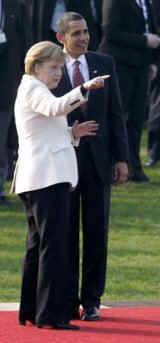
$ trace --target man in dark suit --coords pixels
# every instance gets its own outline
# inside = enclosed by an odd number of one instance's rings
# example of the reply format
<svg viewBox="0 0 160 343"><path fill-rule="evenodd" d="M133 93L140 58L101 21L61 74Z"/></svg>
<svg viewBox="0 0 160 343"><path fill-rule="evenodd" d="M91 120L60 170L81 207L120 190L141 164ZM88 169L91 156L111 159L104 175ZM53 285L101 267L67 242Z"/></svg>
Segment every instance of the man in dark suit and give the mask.
<svg viewBox="0 0 160 343"><path fill-rule="evenodd" d="M152 72L151 77L151 91L150 102L149 111L148 130L148 160L146 164L146 166L151 167L155 166L158 161L160 161L160 53L159 56L159 62L157 66L158 69L156 73ZM155 8L155 12L157 20L159 33L160 35L160 1L158 0L153 0L153 3Z"/></svg>
<svg viewBox="0 0 160 343"><path fill-rule="evenodd" d="M6 203L6 197L4 191L3 185L5 180L7 176L7 142L9 138L8 136L13 133L10 129L13 119L13 106L17 88L23 69L24 55L27 48L27 35L28 23L24 3L16 1L8 0L0 0L0 81L1 85L0 96L0 128L1 126L0 135L0 204Z"/></svg>
<svg viewBox="0 0 160 343"><path fill-rule="evenodd" d="M140 146L142 131L146 113L146 100L148 93L149 69L149 65L154 64L156 59L156 53L160 44L160 38L157 34L157 28L156 19L154 13L154 8L151 0L104 0L103 5L103 38L100 47L101 52L112 54L115 58L116 62L116 67L119 79L120 88L122 96L124 110L126 114L130 154L131 175L130 176L131 180L138 182L145 182L149 181L142 168L140 157Z"/></svg>
<svg viewBox="0 0 160 343"><path fill-rule="evenodd" d="M32 0L33 25L34 37L35 35L35 41L46 40L50 40L56 42L56 23L57 19L67 11L73 11L81 13L85 18L88 22L88 25L91 33L90 49L96 50L99 44L101 37L101 16L102 0L87 0L83 1L79 0Z"/></svg>
<svg viewBox="0 0 160 343"><path fill-rule="evenodd" d="M110 202L110 190L112 170L116 184L123 184L127 179L128 170L127 165L127 140L125 126L122 118L122 114L119 93L113 60L111 57L92 52L87 52L89 40L89 36L87 24L85 20L80 14L69 12L63 15L58 23L58 29L57 38L64 46L64 50L67 54L64 75L56 91L57 96L62 95L77 85L77 81L90 79L97 75L109 74L110 78L105 81L104 90L98 91L90 91L89 94L88 106L74 111L69 117L69 123L72 124L76 120L82 122L91 118L99 124L98 134L92 139L88 138L81 140L80 144L76 151L79 169L79 182L77 187L74 192L71 192L71 211L70 246L72 270L71 285L71 301L73 305L73 318L79 318L79 305L82 304L84 310L82 316L82 320L99 320L99 313L100 299L104 289L105 281L107 250L108 228L108 222ZM82 285L80 299L79 298L79 242L80 208L80 198L81 200L83 235L83 252ZM81 70L76 70L78 65Z"/></svg>

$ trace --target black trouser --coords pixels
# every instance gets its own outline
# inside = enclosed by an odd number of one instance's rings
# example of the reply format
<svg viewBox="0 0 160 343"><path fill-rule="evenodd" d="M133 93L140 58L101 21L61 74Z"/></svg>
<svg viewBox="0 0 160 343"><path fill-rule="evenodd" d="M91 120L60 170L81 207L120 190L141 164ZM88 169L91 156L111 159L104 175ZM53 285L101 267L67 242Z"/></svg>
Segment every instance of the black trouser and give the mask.
<svg viewBox="0 0 160 343"><path fill-rule="evenodd" d="M123 106L124 113L126 117L129 145L130 159L130 163L134 171L135 170L140 170L142 169L140 157L140 147L143 128L144 122L146 118L146 110L147 100L149 85L149 67L143 68L131 68L124 66L117 65L117 74L118 74Z"/></svg>
<svg viewBox="0 0 160 343"><path fill-rule="evenodd" d="M4 193L4 183L7 177L8 169L8 156L7 145L9 130L13 116L13 111L8 109L0 109L0 195L1 197Z"/></svg>
<svg viewBox="0 0 160 343"><path fill-rule="evenodd" d="M156 84L152 90L151 95L150 109L149 113L148 130L148 148L149 158L154 161L156 162L156 161L160 160L160 86Z"/></svg>
<svg viewBox="0 0 160 343"><path fill-rule="evenodd" d="M78 151L79 175L79 182L77 187L74 192L71 193L71 229L70 234L72 273L71 299L73 304L73 308L77 308L81 302L84 308L94 306L99 307L100 303L100 298L104 290L106 274L107 244L108 236L108 223L110 200L110 186L105 189L103 184L97 175L88 144L80 144ZM79 262L80 264L79 255L80 218L80 201L81 199L82 227L83 232L82 267L82 282L80 295L79 299Z"/></svg>
<svg viewBox="0 0 160 343"><path fill-rule="evenodd" d="M50 187L21 194L19 194L26 208L28 223L28 231L26 245L26 254L24 262L20 308L20 320L31 319L36 321L36 323L50 325L64 320L69 321L71 311L69 302L70 274L68 243L68 236L69 190L69 184L65 183L61 183Z"/></svg>

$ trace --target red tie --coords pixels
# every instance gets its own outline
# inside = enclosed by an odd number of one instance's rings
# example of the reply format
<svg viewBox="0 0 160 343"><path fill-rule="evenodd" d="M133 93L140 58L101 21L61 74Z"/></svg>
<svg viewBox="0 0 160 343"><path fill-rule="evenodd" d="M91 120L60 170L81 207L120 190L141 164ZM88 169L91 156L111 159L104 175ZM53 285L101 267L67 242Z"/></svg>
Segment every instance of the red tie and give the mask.
<svg viewBox="0 0 160 343"><path fill-rule="evenodd" d="M84 83L84 79L82 74L80 70L80 61L75 61L73 65L73 74L72 76L73 86L76 87L83 84ZM87 103L84 103L81 107L82 110L85 115L87 114Z"/></svg>

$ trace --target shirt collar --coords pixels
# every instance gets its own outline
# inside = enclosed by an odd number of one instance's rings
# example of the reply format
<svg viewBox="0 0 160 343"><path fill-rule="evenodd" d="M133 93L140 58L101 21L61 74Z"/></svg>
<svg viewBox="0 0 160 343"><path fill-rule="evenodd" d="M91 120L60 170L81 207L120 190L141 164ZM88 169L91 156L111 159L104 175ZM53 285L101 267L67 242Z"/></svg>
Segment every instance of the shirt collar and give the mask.
<svg viewBox="0 0 160 343"><path fill-rule="evenodd" d="M79 58L74 58L66 53L65 48L64 51L66 54L66 63L68 67L72 66L73 65L75 61L79 61L83 66L86 61L85 55L83 54L78 57Z"/></svg>

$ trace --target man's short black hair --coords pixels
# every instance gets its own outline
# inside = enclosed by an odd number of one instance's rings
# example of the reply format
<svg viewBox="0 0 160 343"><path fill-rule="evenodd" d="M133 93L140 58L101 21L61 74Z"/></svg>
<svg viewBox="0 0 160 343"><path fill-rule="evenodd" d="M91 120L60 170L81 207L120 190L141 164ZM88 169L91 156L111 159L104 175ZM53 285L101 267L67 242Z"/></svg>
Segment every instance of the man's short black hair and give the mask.
<svg viewBox="0 0 160 343"><path fill-rule="evenodd" d="M74 21L82 20L85 18L82 15L76 12L65 12L64 15L59 18L57 22L57 32L64 33L66 33L68 31L69 27L69 22Z"/></svg>

